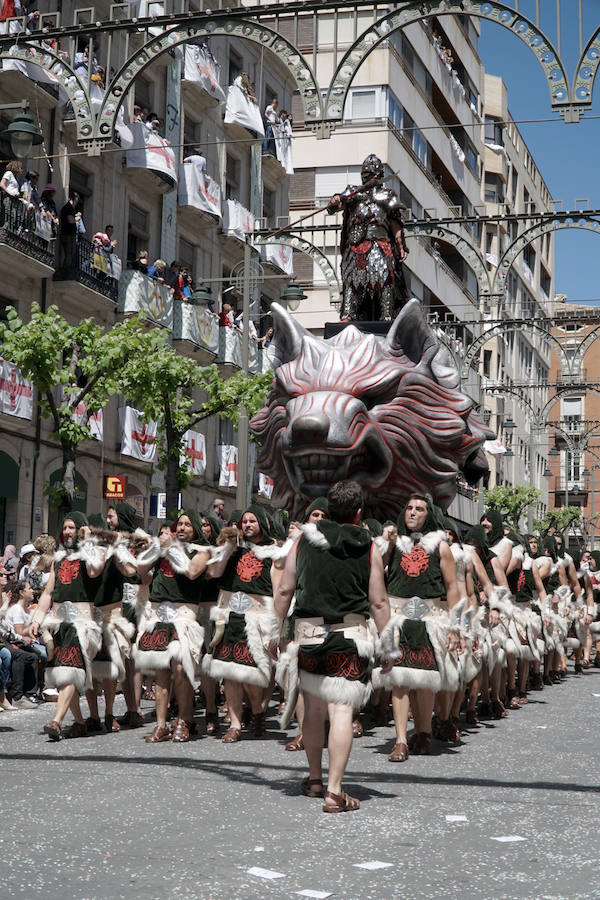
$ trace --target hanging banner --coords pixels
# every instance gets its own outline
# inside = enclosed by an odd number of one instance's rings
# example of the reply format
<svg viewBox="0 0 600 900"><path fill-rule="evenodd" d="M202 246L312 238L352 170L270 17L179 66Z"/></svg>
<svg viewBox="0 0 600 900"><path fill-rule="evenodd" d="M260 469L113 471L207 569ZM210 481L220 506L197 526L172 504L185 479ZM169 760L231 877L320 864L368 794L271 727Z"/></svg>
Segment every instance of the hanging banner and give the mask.
<svg viewBox="0 0 600 900"><path fill-rule="evenodd" d="M147 127L144 122L132 122L134 123L116 125L121 139L121 146L126 152L126 161L127 167L147 168L161 173L169 177L173 182L177 184L177 170L174 151L167 141L156 132Z"/></svg>
<svg viewBox="0 0 600 900"><path fill-rule="evenodd" d="M33 385L22 376L18 367L0 358L0 412L21 418L31 420L33 411Z"/></svg>
<svg viewBox="0 0 600 900"><path fill-rule="evenodd" d="M291 127L287 121L275 133L275 141L276 155L278 160L288 175L294 174L292 154L292 132Z"/></svg>
<svg viewBox="0 0 600 900"><path fill-rule="evenodd" d="M136 313L144 310L157 323L171 330L173 325L173 292L167 285L149 277L133 269L126 269L119 280L118 313Z"/></svg>
<svg viewBox="0 0 600 900"><path fill-rule="evenodd" d="M128 406L119 409L119 416L122 430L121 443L121 454L130 456L146 462L153 462L156 455L157 423L152 421L148 423L143 421L138 410Z"/></svg>
<svg viewBox="0 0 600 900"><path fill-rule="evenodd" d="M254 232L254 217L251 212L241 205L238 200L226 199L223 210L223 230L226 234L237 237L240 241L245 241L246 234Z"/></svg>
<svg viewBox="0 0 600 900"><path fill-rule="evenodd" d="M238 450L236 446L230 445L220 445L218 448L220 463L220 468L219 485L227 487L237 487L238 465Z"/></svg>
<svg viewBox="0 0 600 900"><path fill-rule="evenodd" d="M273 478L263 473L259 473L259 490L258 492L267 498L271 499L273 492L274 486L274 482Z"/></svg>
<svg viewBox="0 0 600 900"><path fill-rule="evenodd" d="M262 245L261 249L263 257L266 261L275 265L287 274L293 275L293 251L290 246L280 243L269 243Z"/></svg>
<svg viewBox="0 0 600 900"><path fill-rule="evenodd" d="M189 430L183 435L183 452L180 458L180 466L187 462L190 470L194 475L203 476L206 468L206 455L205 436L201 433Z"/></svg>
<svg viewBox="0 0 600 900"><path fill-rule="evenodd" d="M256 132L261 138L265 135L263 119L258 104L251 100L241 85L241 76L237 76L233 85L229 86L228 90L225 115L224 120L225 124L237 124L247 129Z"/></svg>
<svg viewBox="0 0 600 900"><path fill-rule="evenodd" d="M91 414L87 424L94 438L100 442L103 442L103 411L99 410ZM75 409L72 417L75 422L80 425L84 424L87 413L87 404L83 400Z"/></svg>
<svg viewBox="0 0 600 900"><path fill-rule="evenodd" d="M207 93L220 102L225 101L225 93L220 84L220 66L209 51L195 44L186 44L184 50L184 80L199 84Z"/></svg>
<svg viewBox="0 0 600 900"><path fill-rule="evenodd" d="M179 168L178 201L180 206L192 206L215 217L216 222L220 223L222 219L220 186L195 163L182 163Z"/></svg>

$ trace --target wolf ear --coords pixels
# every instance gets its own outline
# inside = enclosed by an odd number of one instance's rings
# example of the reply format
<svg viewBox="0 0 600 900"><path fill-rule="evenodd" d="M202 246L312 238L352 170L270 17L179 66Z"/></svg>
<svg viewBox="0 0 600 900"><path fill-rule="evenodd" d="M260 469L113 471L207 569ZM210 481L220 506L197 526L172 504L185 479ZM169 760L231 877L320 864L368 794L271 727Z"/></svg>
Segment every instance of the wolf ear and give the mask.
<svg viewBox="0 0 600 900"><path fill-rule="evenodd" d="M421 365L427 367L438 383L450 388L459 387L459 377L447 350L441 346L438 339L427 322L420 301L414 297L403 307L390 328L386 340L387 349L395 354L402 353L416 366Z"/></svg>
<svg viewBox="0 0 600 900"><path fill-rule="evenodd" d="M270 305L274 329L274 337L271 345L273 368L276 368L294 359L301 352L302 338L307 335L311 336L310 332L296 321L283 306L275 302Z"/></svg>

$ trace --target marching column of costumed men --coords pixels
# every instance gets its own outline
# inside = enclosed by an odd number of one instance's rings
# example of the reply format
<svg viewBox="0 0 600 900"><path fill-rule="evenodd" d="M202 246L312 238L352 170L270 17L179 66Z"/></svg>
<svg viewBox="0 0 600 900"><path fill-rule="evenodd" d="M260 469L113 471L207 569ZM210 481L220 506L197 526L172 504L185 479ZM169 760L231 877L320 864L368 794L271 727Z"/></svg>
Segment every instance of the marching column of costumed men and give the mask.
<svg viewBox="0 0 600 900"><path fill-rule="evenodd" d="M528 695L563 681L571 658L575 676L600 663L600 551L566 550L563 534L517 534L492 508L465 534L424 495L411 495L395 521L380 523L364 516L365 501L359 484L346 480L309 505L303 522L292 522L286 530L259 504L235 511L226 527L214 514L185 510L154 537L134 527L134 508L117 502L104 519L70 512L62 522L59 547L31 622L29 633L47 646L46 685L59 691L54 718L43 727L50 740L145 726L140 704L143 679L156 700L156 716L145 739L148 743L185 742L198 733L197 707L205 707L204 730L227 745L262 736L273 691L279 690L280 724L286 729L296 719L299 732L285 745L286 751L306 751L310 773L300 787L306 796L322 798L325 813L358 809L358 801L343 792L342 779L353 739L362 733L361 720L373 727L393 725L396 734L388 759L395 764L431 752L433 741L460 743L462 715L467 727L477 726L480 718L502 718L528 703ZM127 710L118 720L114 714L114 699L120 688ZM329 750L328 785L324 784L321 765L324 746ZM101 685L105 703L104 723L98 712L98 690ZM84 719L79 700L85 692L89 713ZM75 721L64 727L69 710Z"/></svg>

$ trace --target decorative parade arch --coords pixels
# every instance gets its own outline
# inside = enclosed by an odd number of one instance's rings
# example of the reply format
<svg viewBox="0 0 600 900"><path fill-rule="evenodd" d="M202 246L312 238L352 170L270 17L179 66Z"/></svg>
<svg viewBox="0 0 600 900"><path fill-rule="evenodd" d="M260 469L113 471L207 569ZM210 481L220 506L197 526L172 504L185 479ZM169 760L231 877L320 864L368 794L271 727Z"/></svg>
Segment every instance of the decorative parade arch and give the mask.
<svg viewBox="0 0 600 900"><path fill-rule="evenodd" d="M283 244L297 251L308 255L319 268L327 284L330 296L330 303L333 307L341 303L341 287L335 270L324 253L316 246L300 236L291 234L282 234L275 237L259 236L254 240L259 245L272 245Z"/></svg>

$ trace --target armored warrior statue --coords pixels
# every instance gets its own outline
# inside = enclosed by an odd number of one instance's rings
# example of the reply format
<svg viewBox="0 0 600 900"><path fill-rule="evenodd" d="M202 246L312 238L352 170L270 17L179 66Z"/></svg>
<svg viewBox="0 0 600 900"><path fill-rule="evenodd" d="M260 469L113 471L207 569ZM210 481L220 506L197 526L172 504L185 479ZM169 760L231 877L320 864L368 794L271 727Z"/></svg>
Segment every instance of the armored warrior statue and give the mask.
<svg viewBox="0 0 600 900"><path fill-rule="evenodd" d="M343 222L340 247L342 255L341 270L343 285L343 298L340 316L342 320L391 320L408 299L402 264L408 253L401 217L402 205L396 193L382 186L384 170L381 160L373 153L364 160L361 171L362 187L348 186L344 192L333 196L326 210L331 214L343 209Z"/></svg>

